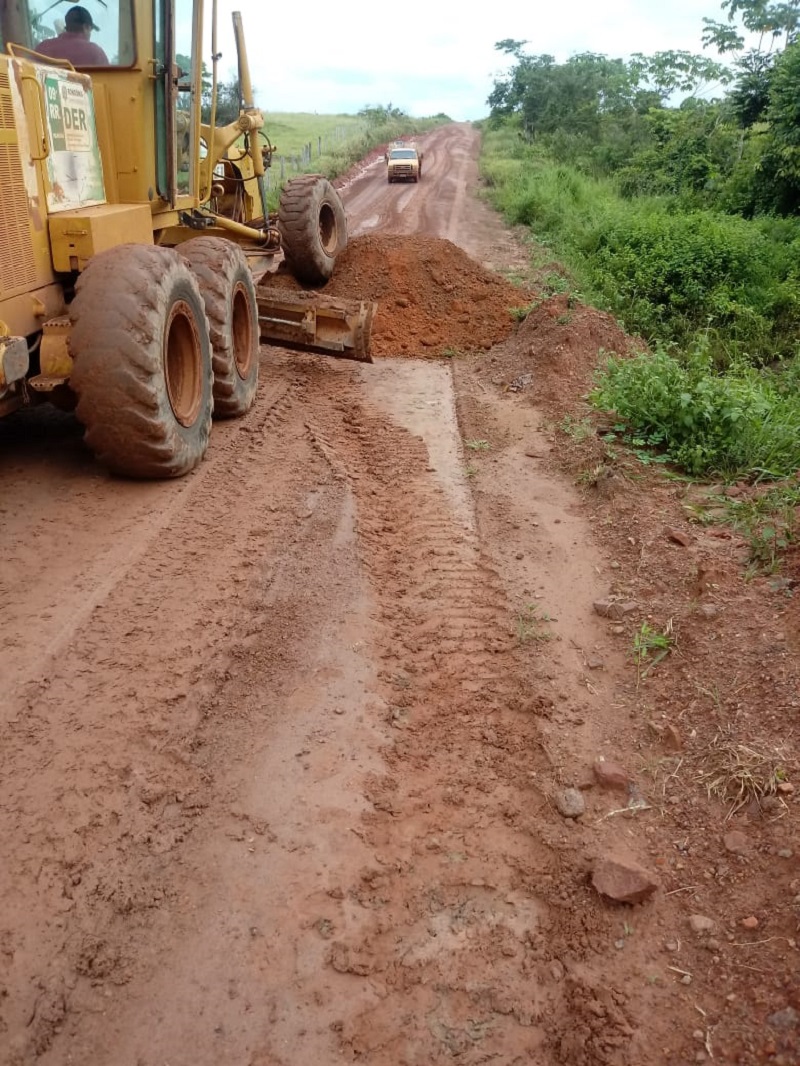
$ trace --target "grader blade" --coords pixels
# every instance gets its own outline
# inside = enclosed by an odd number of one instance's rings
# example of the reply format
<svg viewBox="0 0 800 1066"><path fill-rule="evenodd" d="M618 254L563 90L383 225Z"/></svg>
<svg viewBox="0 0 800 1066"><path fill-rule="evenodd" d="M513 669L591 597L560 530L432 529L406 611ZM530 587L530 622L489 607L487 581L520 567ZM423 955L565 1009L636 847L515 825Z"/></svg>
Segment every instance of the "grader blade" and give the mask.
<svg viewBox="0 0 800 1066"><path fill-rule="evenodd" d="M262 286L257 291L261 341L316 351L336 357L371 363L370 346L371 327L377 304L367 301L337 299L316 293L290 292L274 287Z"/></svg>

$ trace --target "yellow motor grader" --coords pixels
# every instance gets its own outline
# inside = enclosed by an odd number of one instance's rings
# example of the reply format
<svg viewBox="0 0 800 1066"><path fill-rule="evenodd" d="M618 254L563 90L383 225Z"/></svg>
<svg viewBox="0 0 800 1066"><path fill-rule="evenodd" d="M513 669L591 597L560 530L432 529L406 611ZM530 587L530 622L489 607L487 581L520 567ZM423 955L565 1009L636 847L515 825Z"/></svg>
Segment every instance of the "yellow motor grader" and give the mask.
<svg viewBox="0 0 800 1066"><path fill-rule="evenodd" d="M90 448L111 471L134 477L177 477L189 471L204 457L213 417L237 417L251 408L257 387L259 339L368 361L373 303L330 298L307 289L325 285L347 243L346 217L339 195L323 175L300 175L285 183L277 212L268 211L265 175L275 149L263 134L263 116L255 106L240 14L232 14L238 64L239 113L229 124L217 126L219 67L216 0L163 0L84 0L86 7L63 0L0 0L0 416L39 401L75 409ZM261 283L281 258L305 289L297 293Z"/></svg>

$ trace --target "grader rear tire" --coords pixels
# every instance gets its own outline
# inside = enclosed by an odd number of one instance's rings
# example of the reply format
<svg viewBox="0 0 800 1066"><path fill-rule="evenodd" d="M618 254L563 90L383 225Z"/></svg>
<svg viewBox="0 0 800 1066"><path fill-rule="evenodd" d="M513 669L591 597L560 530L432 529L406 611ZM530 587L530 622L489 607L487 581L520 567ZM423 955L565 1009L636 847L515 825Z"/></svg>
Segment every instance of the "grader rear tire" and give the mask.
<svg viewBox="0 0 800 1066"><path fill-rule="evenodd" d="M232 241L216 237L202 236L185 242L179 246L179 252L198 281L208 317L212 350L214 418L240 417L252 407L257 389L259 365L259 332L257 300L254 282L244 254Z"/></svg>
<svg viewBox="0 0 800 1066"><path fill-rule="evenodd" d="M137 478L162 478L183 476L202 460L208 445L213 407L211 349L208 324L198 284L187 265L174 250L152 246L123 245L94 256L76 283L76 295L69 309L72 328L69 344L74 363L70 384L78 396L76 414L85 427L85 440L98 459L115 473Z"/></svg>
<svg viewBox="0 0 800 1066"><path fill-rule="evenodd" d="M287 265L297 280L310 285L321 285L331 277L337 257L344 252L347 242L346 214L339 195L327 179L321 175L302 175L287 182L281 194L278 217L278 224Z"/></svg>

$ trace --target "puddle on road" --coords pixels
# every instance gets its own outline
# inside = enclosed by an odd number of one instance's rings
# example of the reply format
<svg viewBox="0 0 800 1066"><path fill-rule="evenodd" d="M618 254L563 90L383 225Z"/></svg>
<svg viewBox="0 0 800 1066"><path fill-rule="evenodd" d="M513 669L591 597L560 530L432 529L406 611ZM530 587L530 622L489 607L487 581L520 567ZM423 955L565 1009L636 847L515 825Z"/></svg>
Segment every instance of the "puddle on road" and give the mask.
<svg viewBox="0 0 800 1066"><path fill-rule="evenodd" d="M440 363L385 358L362 370L362 377L370 399L407 430L423 440L427 448L430 468L452 507L454 519L470 531L475 532L475 518L473 500L465 472L467 466L458 425L451 371L449 367Z"/></svg>
<svg viewBox="0 0 800 1066"><path fill-rule="evenodd" d="M360 235L363 232L377 228L380 222L380 215L374 215L361 221L360 225L353 231L352 236Z"/></svg>

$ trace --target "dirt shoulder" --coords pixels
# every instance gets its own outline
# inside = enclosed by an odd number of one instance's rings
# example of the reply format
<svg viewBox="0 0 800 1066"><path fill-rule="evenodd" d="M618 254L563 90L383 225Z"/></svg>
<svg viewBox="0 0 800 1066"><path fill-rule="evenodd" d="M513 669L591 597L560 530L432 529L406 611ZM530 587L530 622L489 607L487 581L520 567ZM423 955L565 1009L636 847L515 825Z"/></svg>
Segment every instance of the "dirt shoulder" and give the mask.
<svg viewBox="0 0 800 1066"><path fill-rule="evenodd" d="M552 699L540 714L540 727L550 759L550 787L576 786L587 801L572 838L575 884L588 874L597 855L629 851L660 883L651 901L631 909L600 904L584 887L575 902L587 923L607 922L591 949L595 966L603 956L604 985L633 997L646 1038L632 1061L796 1062L800 997L797 975L798 896L797 808L798 618L790 560L773 574L754 571L748 543L712 510L723 486L700 486L669 478L632 458L607 437L608 423L583 401L602 351L628 351L631 343L606 316L556 297L542 300L513 338L487 355L460 360L455 368L463 434L492 444L471 458L478 511L494 544L503 544L506 566L535 594L529 616L558 619L528 627L533 639L541 639L541 680L551 685ZM592 767L599 757L619 764L608 791L601 786ZM736 498L750 491L740 484L727 490Z"/></svg>

